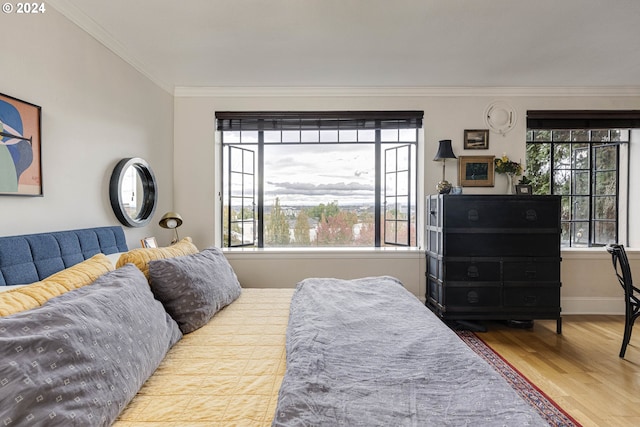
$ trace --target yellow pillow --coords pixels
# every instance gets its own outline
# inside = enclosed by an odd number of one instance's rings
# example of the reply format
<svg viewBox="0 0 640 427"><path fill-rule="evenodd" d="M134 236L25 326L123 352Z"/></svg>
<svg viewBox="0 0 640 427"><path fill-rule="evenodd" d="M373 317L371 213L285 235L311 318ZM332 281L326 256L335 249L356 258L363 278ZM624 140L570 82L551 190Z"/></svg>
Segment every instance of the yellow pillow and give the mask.
<svg viewBox="0 0 640 427"><path fill-rule="evenodd" d="M138 267L148 279L149 277L149 268L148 263L151 261L161 259L187 255L198 253L199 251L193 243L191 237L186 237L175 244L167 247L157 248L141 248L133 249L121 255L116 265L117 269L128 263L132 263Z"/></svg>
<svg viewBox="0 0 640 427"><path fill-rule="evenodd" d="M72 290L93 283L99 277L105 273L114 270L113 264L105 254L99 253L88 259L71 267L60 271L44 279L45 281L58 283L68 290Z"/></svg>
<svg viewBox="0 0 640 427"><path fill-rule="evenodd" d="M5 316L38 307L50 299L63 294L69 291L92 283L103 274L114 269L112 264L104 254L100 253L84 261L50 276L41 281L9 291L0 293L0 316Z"/></svg>

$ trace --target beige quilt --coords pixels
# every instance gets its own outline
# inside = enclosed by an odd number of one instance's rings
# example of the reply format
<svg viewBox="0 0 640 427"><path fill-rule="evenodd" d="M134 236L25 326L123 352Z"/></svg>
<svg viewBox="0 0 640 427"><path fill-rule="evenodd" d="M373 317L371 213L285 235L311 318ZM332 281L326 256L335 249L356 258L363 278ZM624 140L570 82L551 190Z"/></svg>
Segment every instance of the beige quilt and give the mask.
<svg viewBox="0 0 640 427"><path fill-rule="evenodd" d="M114 426L119 427L136 427L243 426L270 426L274 415L279 390L285 371L285 338L291 298L295 289L249 289L242 289L242 295L234 302L222 310L204 327L184 336L169 352L161 364L122 413Z"/></svg>

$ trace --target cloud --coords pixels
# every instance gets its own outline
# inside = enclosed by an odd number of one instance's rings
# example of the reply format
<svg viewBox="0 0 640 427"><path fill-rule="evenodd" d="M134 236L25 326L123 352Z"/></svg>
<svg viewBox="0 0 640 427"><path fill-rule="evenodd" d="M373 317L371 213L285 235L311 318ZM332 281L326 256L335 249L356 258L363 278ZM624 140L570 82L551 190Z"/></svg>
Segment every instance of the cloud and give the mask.
<svg viewBox="0 0 640 427"><path fill-rule="evenodd" d="M274 188L269 188L269 193L274 194L306 195L310 196L319 195L334 195L339 196L374 193L374 188L372 185L362 184L354 182L348 183L343 182L323 184L281 182L268 182L268 184Z"/></svg>

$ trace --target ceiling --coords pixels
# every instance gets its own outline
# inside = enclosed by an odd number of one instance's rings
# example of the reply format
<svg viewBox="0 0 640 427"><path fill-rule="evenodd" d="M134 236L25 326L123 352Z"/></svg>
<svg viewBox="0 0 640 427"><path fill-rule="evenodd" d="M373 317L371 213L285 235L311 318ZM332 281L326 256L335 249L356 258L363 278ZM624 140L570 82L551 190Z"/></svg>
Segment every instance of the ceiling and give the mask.
<svg viewBox="0 0 640 427"><path fill-rule="evenodd" d="M52 0L48 3L165 89L172 92L177 88L202 87L595 87L640 87L640 0L276 0Z"/></svg>

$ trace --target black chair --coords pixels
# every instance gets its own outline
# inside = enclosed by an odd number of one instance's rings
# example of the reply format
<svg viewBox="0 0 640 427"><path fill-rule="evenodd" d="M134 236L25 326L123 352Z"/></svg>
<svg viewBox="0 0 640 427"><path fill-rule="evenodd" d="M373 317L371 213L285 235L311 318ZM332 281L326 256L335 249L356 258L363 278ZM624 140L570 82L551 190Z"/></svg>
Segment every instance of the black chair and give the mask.
<svg viewBox="0 0 640 427"><path fill-rule="evenodd" d="M623 287L625 295L625 323L624 336L619 357L623 358L625 354L626 348L629 343L634 323L640 315L640 289L633 286L631 272L627 256L623 245L615 244L610 244L605 248L612 256L612 260L616 275L621 286Z"/></svg>

